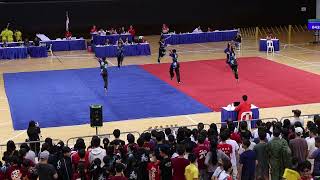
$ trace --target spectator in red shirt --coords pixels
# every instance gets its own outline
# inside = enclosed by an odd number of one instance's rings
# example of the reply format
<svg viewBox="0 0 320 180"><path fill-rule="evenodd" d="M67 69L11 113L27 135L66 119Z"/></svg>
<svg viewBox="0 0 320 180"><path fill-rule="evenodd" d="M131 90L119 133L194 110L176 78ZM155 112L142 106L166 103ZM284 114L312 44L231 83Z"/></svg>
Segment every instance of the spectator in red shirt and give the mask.
<svg viewBox="0 0 320 180"><path fill-rule="evenodd" d="M206 170L207 168L205 164L204 165L205 158L208 152L209 152L209 148L204 144L206 137L200 134L198 138L198 143L196 147L193 151L197 158L198 167L200 174L201 179L208 179Z"/></svg>
<svg viewBox="0 0 320 180"><path fill-rule="evenodd" d="M97 31L97 29L95 25L93 25L90 31L90 33L96 33Z"/></svg>
<svg viewBox="0 0 320 180"><path fill-rule="evenodd" d="M236 107L235 111L238 112L238 119L240 122L241 118L241 114L244 112L250 112L251 110L251 104L247 102L248 97L246 96L248 95L243 95L242 98L244 102L242 103L237 107Z"/></svg>
<svg viewBox="0 0 320 180"><path fill-rule="evenodd" d="M187 167L190 163L189 160L185 159L184 155L185 153L185 149L184 145L180 144L177 147L177 152L179 156L175 158L171 159L172 164L173 176L173 180L185 180L185 174L184 176L186 165Z"/></svg>
<svg viewBox="0 0 320 180"><path fill-rule="evenodd" d="M127 143L124 147L124 154L130 153L130 149L129 147L136 149L138 148L138 146L135 142L135 138L133 134L129 133L127 136L128 145Z"/></svg>
<svg viewBox="0 0 320 180"><path fill-rule="evenodd" d="M11 164L10 162L11 166L6 170L6 172L5 176L7 180L15 180L20 179L18 180L22 179L20 180L27 178L27 169L23 168L19 163L18 165L19 158L16 156L12 156L11 159Z"/></svg>
<svg viewBox="0 0 320 180"><path fill-rule="evenodd" d="M149 180L160 180L160 161L156 159L155 153L151 154L150 155L150 162L148 164L147 169L149 173Z"/></svg>
<svg viewBox="0 0 320 180"><path fill-rule="evenodd" d="M219 149L223 151L230 159L232 151L232 147L231 145L226 143L226 141L228 138L228 134L227 130L225 130L220 133L220 137L221 141L219 145L218 143L217 149Z"/></svg>
<svg viewBox="0 0 320 180"><path fill-rule="evenodd" d="M124 175L123 171L124 169L124 165L120 163L117 163L115 166L116 173L115 176L110 177L109 180L128 180Z"/></svg>
<svg viewBox="0 0 320 180"><path fill-rule="evenodd" d="M128 30L129 33L133 36L135 36L135 32L136 34L135 30L131 24Z"/></svg>

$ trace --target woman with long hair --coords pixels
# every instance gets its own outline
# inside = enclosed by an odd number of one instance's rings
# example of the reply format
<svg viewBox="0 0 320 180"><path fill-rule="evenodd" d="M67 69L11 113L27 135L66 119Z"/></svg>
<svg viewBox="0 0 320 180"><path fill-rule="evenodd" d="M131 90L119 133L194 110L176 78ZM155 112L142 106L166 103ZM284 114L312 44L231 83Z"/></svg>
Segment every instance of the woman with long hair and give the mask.
<svg viewBox="0 0 320 180"><path fill-rule="evenodd" d="M221 162L224 160L229 160L229 158L224 152L217 148L218 143L217 140L213 139L211 141L210 152L207 153L205 160L205 165L209 166L208 167L208 177L211 177L215 171L218 166L221 166Z"/></svg>

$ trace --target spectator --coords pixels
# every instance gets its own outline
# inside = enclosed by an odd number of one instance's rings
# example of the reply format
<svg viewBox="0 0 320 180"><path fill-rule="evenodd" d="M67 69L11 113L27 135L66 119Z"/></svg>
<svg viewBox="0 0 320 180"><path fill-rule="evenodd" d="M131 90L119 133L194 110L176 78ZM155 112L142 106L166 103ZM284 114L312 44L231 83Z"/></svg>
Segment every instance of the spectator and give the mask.
<svg viewBox="0 0 320 180"><path fill-rule="evenodd" d="M149 180L160 180L160 165L159 167L160 162L156 157L154 153L153 153L151 154L150 155L150 162L148 164L147 169L149 173Z"/></svg>
<svg viewBox="0 0 320 180"><path fill-rule="evenodd" d="M229 158L224 152L217 148L217 142L216 140L212 140L211 143L210 152L207 153L205 161L205 164L208 168L208 177L211 178L217 167L221 164L223 160L229 160ZM232 152L231 148L230 150L230 154ZM228 145L232 148L231 145L227 144Z"/></svg>
<svg viewBox="0 0 320 180"><path fill-rule="evenodd" d="M242 146L245 151L240 155L240 159L239 161L240 165L240 169L239 167L241 173L239 173L239 177L241 177L241 180L254 180L255 174L256 156L255 152L253 150L249 149L250 143L251 142L247 139L244 139L242 145Z"/></svg>
<svg viewBox="0 0 320 180"><path fill-rule="evenodd" d="M314 160L313 175L316 176L320 176L320 137L318 136L316 137L315 138L315 145L317 148L309 157L309 158Z"/></svg>
<svg viewBox="0 0 320 180"><path fill-rule="evenodd" d="M243 101L240 105L236 107L235 111L238 112L238 119L239 121L242 120L241 117L242 113L247 112L251 112L251 103L248 103L248 97L247 95L243 95L242 97ZM249 121L249 125L251 125L250 123Z"/></svg>
<svg viewBox="0 0 320 180"><path fill-rule="evenodd" d="M135 154L137 161L137 168L138 166L137 175L139 180L148 180L148 174L147 167L149 160L149 148L145 148L144 145L144 139L140 138L138 138L137 141L138 147L136 155Z"/></svg>
<svg viewBox="0 0 320 180"><path fill-rule="evenodd" d="M238 32L234 39L236 49L237 48L238 49L242 41L242 38L240 33Z"/></svg>
<svg viewBox="0 0 320 180"><path fill-rule="evenodd" d="M198 167L200 174L200 179L206 179L208 178L207 169L206 165L204 163L206 156L209 151L209 149L205 144L205 139L206 137L202 135L201 134L198 138L198 143L196 147L195 147L193 151L197 158Z"/></svg>
<svg viewBox="0 0 320 180"><path fill-rule="evenodd" d="M214 180L230 180L234 179L232 177L232 172L231 174L232 168L232 164L230 160L224 160L222 163L222 168L218 167L214 173L211 179Z"/></svg>
<svg viewBox="0 0 320 180"><path fill-rule="evenodd" d="M305 139L301 138L303 131L304 130L300 127L296 127L295 130L296 135L295 139L290 140L289 145L290 148L292 152L292 156L298 158L298 161L299 163L305 161L308 155L308 147L307 143Z"/></svg>
<svg viewBox="0 0 320 180"><path fill-rule="evenodd" d="M233 178L236 178L238 173L237 170L237 161L236 157L238 157L239 146L238 143L230 138L230 134L228 133L227 132L228 136L228 140L227 138L226 143L231 145L232 147L232 152L230 156L231 161L232 165Z"/></svg>
<svg viewBox="0 0 320 180"><path fill-rule="evenodd" d="M93 180L97 179L100 180L98 179L103 179L104 173L103 175L103 170L101 166L101 162L102 163L100 159L99 158L95 158L97 159L94 159L90 166L89 171L90 169L91 175L91 179L95 179Z"/></svg>
<svg viewBox="0 0 320 180"><path fill-rule="evenodd" d="M162 156L160 154L160 149L163 147L167 148L165 149L170 149L169 145L164 143L164 140L165 136L163 132L158 132L156 136L157 144L155 148L155 153L157 157L158 160L162 160ZM169 156L170 154L169 150L167 155Z"/></svg>
<svg viewBox="0 0 320 180"><path fill-rule="evenodd" d="M114 176L108 179L111 180L129 180L124 176L123 171L125 167L124 168L123 164L119 163L118 162L115 166L116 173L115 176Z"/></svg>
<svg viewBox="0 0 320 180"><path fill-rule="evenodd" d="M289 167L287 162L291 159L291 152L286 140L282 139L279 138L280 134L281 131L277 128L276 127L273 131L273 138L267 145L267 150L268 156L271 172L271 179L280 179L282 176L286 167Z"/></svg>
<svg viewBox="0 0 320 180"><path fill-rule="evenodd" d="M39 124L34 121L30 121L29 124L27 131L28 136L28 140L31 141L40 141L40 137L39 136L41 132L40 129ZM40 143L31 143L30 145L30 149L36 153L37 155L40 151Z"/></svg>
<svg viewBox="0 0 320 180"><path fill-rule="evenodd" d="M204 124L200 122L200 124L199 122L197 126L198 132L202 132L200 131L204 130Z"/></svg>
<svg viewBox="0 0 320 180"><path fill-rule="evenodd" d="M291 123L291 125L295 125L296 122L300 122L303 127L304 125L304 120L300 118L301 112L300 110L296 109L297 110L292 110L293 115L294 113L294 118L290 121Z"/></svg>
<svg viewBox="0 0 320 180"><path fill-rule="evenodd" d="M217 148L223 152L230 158L231 158L231 155L233 151L232 147L233 146L227 143L226 142L227 138L228 140L228 134L227 130L225 130L221 132L220 135L220 140L221 140L220 144L217 145Z"/></svg>
<svg viewBox="0 0 320 180"><path fill-rule="evenodd" d="M309 127L309 137L305 137L307 138L305 139L307 143L308 147L308 157L312 155L311 154L316 150L315 142L315 138L317 135L317 128L315 124L314 124ZM310 158L306 159L311 163L312 167L310 168L313 169L314 161L313 159L308 159Z"/></svg>
<svg viewBox="0 0 320 180"><path fill-rule="evenodd" d="M165 146L162 146L160 149L160 155L162 158L161 162L160 163L161 180L171 180L172 178L172 167L171 160L168 155L169 155L169 148Z"/></svg>
<svg viewBox="0 0 320 180"><path fill-rule="evenodd" d="M21 162L19 162L19 157L14 155L10 157L10 165L8 169L6 171L5 176L7 180L20 180L27 178L27 169L21 167Z"/></svg>
<svg viewBox="0 0 320 180"><path fill-rule="evenodd" d="M75 173L73 175L72 180L90 180L90 177L88 175L86 165L84 163L80 162L75 170Z"/></svg>
<svg viewBox="0 0 320 180"><path fill-rule="evenodd" d="M190 163L187 167L186 165L185 172L185 179L188 180L198 180L199 178L199 171L197 167L196 162L197 159L195 154L191 153L190 155L189 153L188 159L190 162Z"/></svg>
<svg viewBox="0 0 320 180"><path fill-rule="evenodd" d="M104 157L105 155L106 157L106 150L101 148L100 145L100 138L96 136L95 135L92 139L92 149L89 154L89 161L91 165L92 163L96 158L100 159L101 164L103 167L104 163L102 162Z"/></svg>
<svg viewBox="0 0 320 180"><path fill-rule="evenodd" d="M313 180L311 173L311 163L308 161L304 161L300 163L299 163L298 167L301 178L301 180Z"/></svg>
<svg viewBox="0 0 320 180"><path fill-rule="evenodd" d="M177 146L177 152L179 156L175 158L171 159L172 164L173 178L171 179L176 180L185 180L184 171L185 173L185 168L190 164L189 160L188 160L184 158L185 150L185 149L184 145L180 144L178 145Z"/></svg>
<svg viewBox="0 0 320 180"><path fill-rule="evenodd" d="M3 154L2 160L6 163L4 164L9 164L12 156L18 156L18 151L16 149L15 143L11 140L10 139L7 143L6 150Z"/></svg>
<svg viewBox="0 0 320 180"><path fill-rule="evenodd" d="M127 136L128 145L127 143L124 147L124 152L125 154L130 153L131 153L130 150L129 146L130 147L131 146L136 149L138 146L135 142L135 138L133 134L129 133Z"/></svg>
<svg viewBox="0 0 320 180"><path fill-rule="evenodd" d="M259 130L259 137L260 141L259 142L253 149L256 155L257 164L256 165L256 176L257 178L261 178L265 180L269 179L269 166L268 162L269 162L267 153L266 149L267 147L267 143L266 134L267 134L264 129L263 130Z"/></svg>
<svg viewBox="0 0 320 180"><path fill-rule="evenodd" d="M64 146L62 149L62 153L63 155L61 159L59 161L58 159L57 168L58 174L60 179L63 180L69 180L71 179L73 174L72 169L72 164L70 156L71 149L68 147Z"/></svg>
<svg viewBox="0 0 320 180"><path fill-rule="evenodd" d="M56 171L56 170L53 165L49 164L48 163L49 153L48 151L44 151L39 154L39 162L36 166L37 172L39 176L39 180L49 180L58 179L58 175Z"/></svg>
<svg viewBox="0 0 320 180"><path fill-rule="evenodd" d="M20 145L20 149L22 149L22 148L26 150L27 153L26 154L25 158L31 160L34 164L36 163L35 158L36 157L35 152L32 151L29 147L27 143L23 143Z"/></svg>
<svg viewBox="0 0 320 180"><path fill-rule="evenodd" d="M112 141L111 141L110 145L115 145L116 143L122 146L126 145L125 144L125 142L124 141L120 139L120 135L121 133L119 129L115 129L113 132L114 138L116 138Z"/></svg>

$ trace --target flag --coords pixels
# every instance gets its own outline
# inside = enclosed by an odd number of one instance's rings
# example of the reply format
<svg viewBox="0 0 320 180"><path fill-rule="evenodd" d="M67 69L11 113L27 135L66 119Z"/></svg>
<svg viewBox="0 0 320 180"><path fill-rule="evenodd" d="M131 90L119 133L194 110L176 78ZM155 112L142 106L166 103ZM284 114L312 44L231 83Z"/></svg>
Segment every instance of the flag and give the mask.
<svg viewBox="0 0 320 180"><path fill-rule="evenodd" d="M69 31L69 19L68 12L66 12L66 31Z"/></svg>

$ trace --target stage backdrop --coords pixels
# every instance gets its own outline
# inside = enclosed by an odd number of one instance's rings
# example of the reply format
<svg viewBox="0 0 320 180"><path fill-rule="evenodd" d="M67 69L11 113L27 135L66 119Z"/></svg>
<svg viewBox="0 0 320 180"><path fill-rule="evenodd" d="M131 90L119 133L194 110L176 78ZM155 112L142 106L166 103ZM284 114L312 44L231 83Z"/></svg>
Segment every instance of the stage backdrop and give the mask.
<svg viewBox="0 0 320 180"><path fill-rule="evenodd" d="M65 12L69 11L70 27L74 35L88 37L89 28L94 24L105 29L112 26L116 26L134 24L139 34L159 34L162 23L166 23L177 32L190 32L198 23L205 28L210 25L214 29L228 29L236 27L258 26L262 26L286 24L305 24L308 18L315 18L315 0L270 0L266 1L260 0L198 0L194 1L170 0L31 0L27 1L17 0L7 0L0 4L0 10L1 14L0 23L1 28L5 27L7 22L11 22L12 26L22 29L25 34L33 35L38 32L47 34L52 38L63 36L65 28ZM306 11L301 11L301 7L306 7Z"/></svg>

